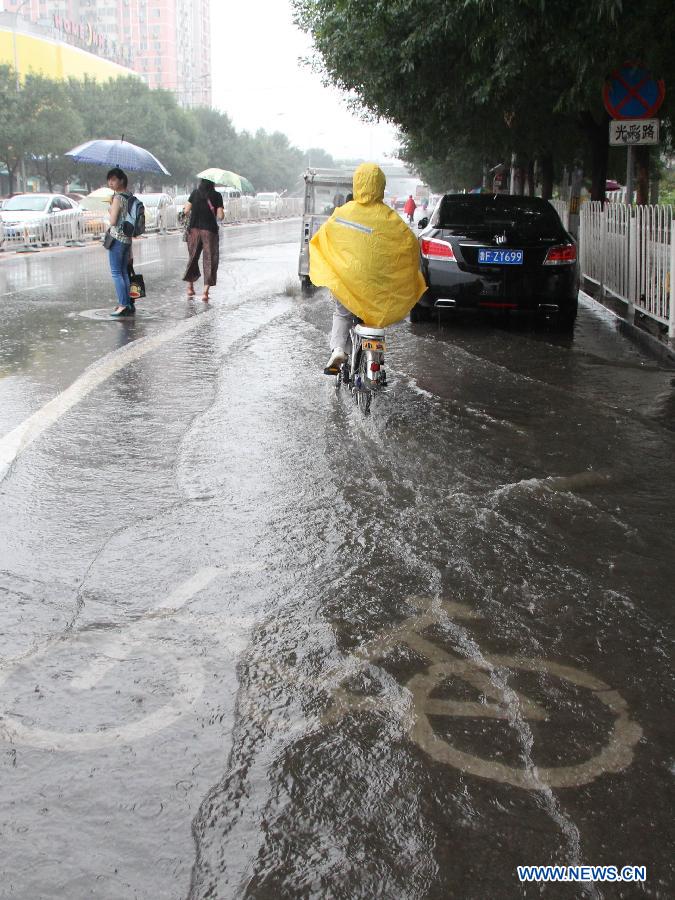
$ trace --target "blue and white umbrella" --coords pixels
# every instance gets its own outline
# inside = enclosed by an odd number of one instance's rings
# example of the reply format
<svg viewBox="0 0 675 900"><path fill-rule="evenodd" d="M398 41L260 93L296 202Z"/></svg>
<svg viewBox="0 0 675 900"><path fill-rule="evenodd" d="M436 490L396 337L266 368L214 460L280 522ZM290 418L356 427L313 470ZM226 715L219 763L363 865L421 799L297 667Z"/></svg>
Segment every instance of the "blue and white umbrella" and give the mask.
<svg viewBox="0 0 675 900"><path fill-rule="evenodd" d="M79 162L110 167L119 167L126 171L136 171L151 172L169 175L171 174L154 155L145 149L124 140L105 140L99 139L87 141L64 154Z"/></svg>

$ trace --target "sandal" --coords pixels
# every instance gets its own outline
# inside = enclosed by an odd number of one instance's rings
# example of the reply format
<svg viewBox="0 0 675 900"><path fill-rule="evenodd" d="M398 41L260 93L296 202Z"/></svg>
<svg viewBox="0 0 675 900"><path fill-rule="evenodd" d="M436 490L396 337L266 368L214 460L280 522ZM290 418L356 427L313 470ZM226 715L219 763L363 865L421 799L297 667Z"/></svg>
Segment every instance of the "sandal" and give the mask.
<svg viewBox="0 0 675 900"><path fill-rule="evenodd" d="M202 301L208 303L209 301L209 295L208 291L205 291L202 296Z"/></svg>
<svg viewBox="0 0 675 900"><path fill-rule="evenodd" d="M190 284L187 290L187 297L191 297L195 296L195 293L194 288L192 284Z"/></svg>
<svg viewBox="0 0 675 900"><path fill-rule="evenodd" d="M131 303L129 306L121 307L117 307L114 311L110 313L110 316L114 318L119 318L133 316L135 313L135 308Z"/></svg>

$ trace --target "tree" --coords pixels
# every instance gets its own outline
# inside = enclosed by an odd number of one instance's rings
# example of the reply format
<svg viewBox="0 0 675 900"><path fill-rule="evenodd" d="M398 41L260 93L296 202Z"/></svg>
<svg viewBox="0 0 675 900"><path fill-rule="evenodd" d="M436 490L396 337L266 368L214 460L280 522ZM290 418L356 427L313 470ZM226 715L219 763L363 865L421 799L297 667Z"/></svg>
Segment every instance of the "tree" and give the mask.
<svg viewBox="0 0 675 900"><path fill-rule="evenodd" d="M75 168L75 162L64 155L66 151L82 141L84 133L84 126L78 110L67 102L67 91L64 83L51 80L38 75L28 75L25 80L22 90L22 104L34 112L29 142L33 168L47 180L49 192L53 191L55 182L62 184L71 176Z"/></svg>
<svg viewBox="0 0 675 900"><path fill-rule="evenodd" d="M0 158L4 164L9 174L9 192L14 194L15 174L23 155L25 138L24 133L24 126L20 106L19 93L16 88L16 79L14 71L11 67L2 65L0 69Z"/></svg>
<svg viewBox="0 0 675 900"><path fill-rule="evenodd" d="M672 51L675 33L670 0L651 0L629 7L620 0L515 0L447 0L444 4L427 0L393 0L387 3L364 3L360 0L293 0L297 23L312 35L317 54L314 65L335 85L350 92L370 115L382 117L400 125L407 154L421 167L433 165L435 173L450 161L454 170L483 168L487 163L508 162L512 152L531 162L537 158L549 178L555 156L566 162L584 158L593 170L593 195L602 199L607 165L607 117L601 105L601 90L607 71L636 54L660 77L675 75Z"/></svg>
<svg viewBox="0 0 675 900"><path fill-rule="evenodd" d="M303 164L305 168L313 167L316 168L335 168L336 164L335 159L328 153L320 148L313 147L305 151L303 158Z"/></svg>
<svg viewBox="0 0 675 900"><path fill-rule="evenodd" d="M102 167L73 162L64 155L67 150L88 139L124 138L149 150L169 169L176 184L193 184L199 171L211 166L226 168L245 176L260 189L285 191L295 186L303 170L303 152L291 145L286 135L279 132L237 133L226 113L207 108L187 109L180 108L173 94L163 90L152 90L137 78L125 77L101 83L90 78L58 82L30 74L17 91L15 76L10 67L0 67L0 158L10 172L10 187L14 189L14 176L22 158L28 159L34 171L46 180L50 189L75 173L91 188L101 185L105 172ZM147 186L160 187L166 178L134 173L134 189L141 191Z"/></svg>

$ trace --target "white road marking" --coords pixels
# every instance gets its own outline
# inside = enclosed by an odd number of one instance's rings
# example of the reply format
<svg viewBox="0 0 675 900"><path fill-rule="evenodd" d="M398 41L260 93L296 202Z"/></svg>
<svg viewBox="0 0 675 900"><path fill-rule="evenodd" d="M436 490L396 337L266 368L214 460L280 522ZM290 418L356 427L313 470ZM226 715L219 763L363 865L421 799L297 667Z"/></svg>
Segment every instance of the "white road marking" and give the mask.
<svg viewBox="0 0 675 900"><path fill-rule="evenodd" d="M85 690L96 686L107 673L119 662L127 658L134 646L130 640L121 634L100 650L101 656L89 666L89 668L71 680L73 687L78 690ZM223 572L217 568L209 567L200 570L187 581L180 585L164 600L155 606L153 612L159 610L176 612L182 608L189 600L206 587ZM145 623L135 630L147 628L149 624Z"/></svg>
<svg viewBox="0 0 675 900"><path fill-rule="evenodd" d="M422 634L428 627L443 623L444 618L456 619L481 618L476 612L461 604L442 601L437 605L432 598L410 597L419 613L383 633L356 652L355 656L370 663L383 658L396 645L405 644L428 662L426 674L417 674L405 685L410 697L412 715L407 718L406 727L409 737L433 759L472 775L529 790L578 786L588 784L604 774L621 772L632 763L635 747L643 735L641 727L631 719L627 702L608 685L587 672L549 660L501 655L485 655L480 658L455 658ZM536 702L511 688L507 691L491 678L493 671L500 668L552 676L585 691L613 714L614 718L604 745L592 757L566 765L538 767L530 760L530 765L515 767L457 749L448 738L438 735L429 717L455 717L499 719L512 723L515 719L547 721L555 717L556 709L547 710L542 702ZM338 722L347 711L381 708L382 698L357 694L342 686L343 677L333 693L334 704L322 718L323 723ZM483 696L479 702L432 697L433 691L449 679L463 681Z"/></svg>
<svg viewBox="0 0 675 900"><path fill-rule="evenodd" d="M66 389L0 439L0 481L3 480L15 459L37 438L47 429L96 388L121 369L169 341L188 333L200 324L203 314L182 321L174 327L153 336L136 341L107 355L92 365Z"/></svg>
<svg viewBox="0 0 675 900"><path fill-rule="evenodd" d="M49 283L47 284L42 284L30 287L19 289L1 294L0 293L0 297L5 297L13 295L18 293L31 291L38 290L42 288L50 288L54 286L54 283Z"/></svg>
<svg viewBox="0 0 675 900"><path fill-rule="evenodd" d="M123 662L132 653L141 653L151 667L151 660L164 660L174 671L172 695L164 705L134 721L106 726L95 731L60 731L24 723L20 716L15 717L7 712L0 718L0 741L42 749L52 752L92 752L112 745L132 743L171 726L184 715L194 715L196 704L206 687L206 680L201 660L197 658L176 658L151 638L157 619L185 614L188 602L217 578L266 570L270 559L263 562L254 560L232 563L223 567L204 567L181 584L167 597L150 608L143 617L120 626L120 634L96 651L98 658L81 674L71 679L70 685L77 690L94 689L116 663ZM206 611L195 616L194 623L218 635L227 654L233 661L246 647L248 636L256 621L255 615L217 614ZM0 688L25 661L18 661L18 666L11 662L6 667L0 666ZM87 641L87 648L97 637L94 633L86 635L73 635L72 641ZM44 656L53 645L48 644L37 656Z"/></svg>

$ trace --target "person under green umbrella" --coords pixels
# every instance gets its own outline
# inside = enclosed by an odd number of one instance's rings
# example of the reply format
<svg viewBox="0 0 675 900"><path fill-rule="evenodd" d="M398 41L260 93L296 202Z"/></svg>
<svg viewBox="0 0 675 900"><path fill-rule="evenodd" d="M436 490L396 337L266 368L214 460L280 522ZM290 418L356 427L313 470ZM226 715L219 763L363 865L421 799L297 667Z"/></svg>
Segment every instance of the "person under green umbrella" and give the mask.
<svg viewBox="0 0 675 900"><path fill-rule="evenodd" d="M209 302L209 289L216 284L219 261L219 224L224 220L224 208L222 195L216 191L214 182L202 177L197 188L192 191L184 208L184 214L189 216L189 227L187 238L189 261L183 278L188 284L187 297L195 297L194 282L201 277L199 260L203 251L204 285L202 301Z"/></svg>
<svg viewBox="0 0 675 900"><path fill-rule="evenodd" d="M213 183L227 187L231 187L237 190L242 190L242 184L240 176L231 171L213 167L198 173L197 177L212 181Z"/></svg>

